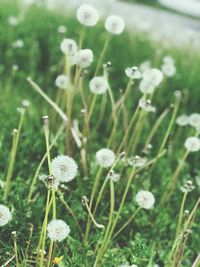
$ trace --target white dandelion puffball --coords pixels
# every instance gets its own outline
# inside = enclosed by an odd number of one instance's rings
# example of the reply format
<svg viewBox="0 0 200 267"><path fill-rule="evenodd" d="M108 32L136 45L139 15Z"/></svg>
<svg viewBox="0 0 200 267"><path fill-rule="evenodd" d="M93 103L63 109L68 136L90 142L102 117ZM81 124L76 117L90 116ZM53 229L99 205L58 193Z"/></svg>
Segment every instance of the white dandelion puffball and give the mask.
<svg viewBox="0 0 200 267"><path fill-rule="evenodd" d="M138 79L142 78L142 74L141 73L138 69L137 67L129 67L125 69L125 73L127 76L128 77L131 79Z"/></svg>
<svg viewBox="0 0 200 267"><path fill-rule="evenodd" d="M19 21L17 17L13 16L9 16L8 19L9 26L10 25L14 27L18 25L19 23Z"/></svg>
<svg viewBox="0 0 200 267"><path fill-rule="evenodd" d="M62 89L66 90L68 85L68 77L65 75L64 74L57 76L57 77L55 81L56 86Z"/></svg>
<svg viewBox="0 0 200 267"><path fill-rule="evenodd" d="M189 123L192 127L197 128L199 128L200 126L200 114L196 113L194 113L190 115L189 118Z"/></svg>
<svg viewBox="0 0 200 267"><path fill-rule="evenodd" d="M161 69L163 73L166 77L173 77L176 73L176 68L174 64L168 63L164 63L161 67Z"/></svg>
<svg viewBox="0 0 200 267"><path fill-rule="evenodd" d="M67 32L67 27L64 25L60 25L57 30L58 30L59 33L63 34Z"/></svg>
<svg viewBox="0 0 200 267"><path fill-rule="evenodd" d="M97 77L93 77L89 83L89 85L91 92L95 93L96 94L102 94L106 92L108 88L108 84L105 78L101 76L95 76Z"/></svg>
<svg viewBox="0 0 200 267"><path fill-rule="evenodd" d="M60 45L60 48L63 53L67 55L72 56L77 52L78 48L78 47L75 41L72 39L65 38L65 40L64 38Z"/></svg>
<svg viewBox="0 0 200 267"><path fill-rule="evenodd" d="M170 56L166 56L163 58L163 62L167 64L174 64L174 59Z"/></svg>
<svg viewBox="0 0 200 267"><path fill-rule="evenodd" d="M0 226L4 226L5 225L12 219L12 215L9 209L9 208L4 205L0 204Z"/></svg>
<svg viewBox="0 0 200 267"><path fill-rule="evenodd" d="M186 115L182 115L180 116L176 119L176 123L180 126L185 126L189 124L189 117Z"/></svg>
<svg viewBox="0 0 200 267"><path fill-rule="evenodd" d="M92 6L87 4L82 4L77 10L76 15L79 22L84 25L87 26L91 27L96 25L99 20L99 15L96 9Z"/></svg>
<svg viewBox="0 0 200 267"><path fill-rule="evenodd" d="M24 43L23 40L19 39L15 41L14 41L12 45L13 48L23 48L24 47Z"/></svg>
<svg viewBox="0 0 200 267"><path fill-rule="evenodd" d="M184 144L186 149L191 152L195 152L199 150L200 150L200 139L196 137L190 137L186 139L185 144Z"/></svg>
<svg viewBox="0 0 200 267"><path fill-rule="evenodd" d="M105 29L109 32L113 34L119 35L120 34L124 31L125 25L124 21L121 17L114 15L112 15L108 17L105 22Z"/></svg>
<svg viewBox="0 0 200 267"><path fill-rule="evenodd" d="M163 79L163 74L159 69L153 68L152 69L146 70L143 74L143 79L147 81L152 82L156 85L154 86L158 86L161 82Z"/></svg>
<svg viewBox="0 0 200 267"><path fill-rule="evenodd" d="M154 206L155 200L154 196L151 192L147 191L143 191L143 190L139 192L136 195L136 201L139 207L146 209L150 209Z"/></svg>
<svg viewBox="0 0 200 267"><path fill-rule="evenodd" d="M76 66L77 65L82 68L86 68L90 66L93 61L93 53L91 49L83 49L78 51L77 51L75 55L74 54L73 62Z"/></svg>
<svg viewBox="0 0 200 267"><path fill-rule="evenodd" d="M75 175L76 177L78 167L75 161L70 157L66 155L59 155L52 160L51 165L51 172L52 174L58 181L63 182L68 182L75 178Z"/></svg>
<svg viewBox="0 0 200 267"><path fill-rule="evenodd" d="M102 148L104 149L100 149L96 154L96 159L98 163L101 167L106 168L112 166L115 161L115 155L113 151L107 148Z"/></svg>
<svg viewBox="0 0 200 267"><path fill-rule="evenodd" d="M139 90L144 94L152 94L155 90L156 86L155 86L154 82L149 82L148 80L142 79L139 85Z"/></svg>
<svg viewBox="0 0 200 267"><path fill-rule="evenodd" d="M64 240L69 234L70 233L70 229L67 223L66 224L63 220L57 219L50 221L47 227L47 234L51 241L56 241L60 242Z"/></svg>

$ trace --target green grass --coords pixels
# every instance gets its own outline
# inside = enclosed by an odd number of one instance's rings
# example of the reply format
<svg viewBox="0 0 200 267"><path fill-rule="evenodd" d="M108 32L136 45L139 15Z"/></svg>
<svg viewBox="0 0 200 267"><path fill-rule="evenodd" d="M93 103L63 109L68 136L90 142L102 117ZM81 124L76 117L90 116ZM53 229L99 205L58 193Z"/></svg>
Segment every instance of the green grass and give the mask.
<svg viewBox="0 0 200 267"><path fill-rule="evenodd" d="M22 260L29 234L30 223L34 225L34 229L29 251L29 259L34 259L36 248L45 211L46 189L42 182L38 181L34 192L35 200L29 204L26 200L33 176L41 159L46 151L41 119L43 115L49 114L50 120L51 140L54 136L56 131L62 121L58 119L55 124L51 121L52 109L31 87L25 79L29 76L40 86L50 98L55 99L56 93L54 82L57 75L63 71L63 56L60 51L60 43L63 36L57 32L58 25L66 25L68 30L66 36L74 39L78 42L81 25L71 16L67 17L35 7L28 11L24 20L15 28L10 27L7 21L9 16L17 13L15 6L1 2L0 7L0 121L1 128L0 135L1 158L0 163L0 177L4 182L9 160L12 137L12 130L18 126L19 115L16 109L20 106L23 99L27 99L32 103L26 115L20 139L12 181L12 187L7 201L3 199L4 190L0 187L0 196L1 202L9 206L13 213L13 219L9 225L0 228L0 264L5 263L13 254L13 243L11 235L12 230L17 232L20 260ZM179 178L175 193L170 202L164 209L158 210L159 202L184 150L184 142L187 137L195 133L186 128L179 129L175 124L171 132L171 142L169 142L167 154L160 160L151 174L148 168L138 177L128 193L126 204L123 208L118 227L129 218L136 207L135 194L142 189L151 190L155 195L156 201L155 208L150 211L142 210L135 219L111 244L105 255L102 266L114 267L127 261L145 267L154 253L153 262L162 265L165 261L172 246L182 197L180 187L185 179L191 179L198 174L199 152L190 155ZM147 35L136 33L133 29L133 33L126 32L119 36L113 37L105 57L105 62L111 60L110 81L115 99L119 98L120 94L119 89L124 89L128 81L123 71L127 66L138 65L147 59L151 61L152 66L159 68L165 55L170 55L174 58L178 72L173 78L165 79L153 98L153 103L157 108L157 113L148 115L135 153L141 155L144 143L153 124L164 109L174 103L174 93L177 89L182 91L184 95L179 114L190 114L199 111L199 90L200 78L199 73L200 55L186 48L180 49L171 48L166 50L162 44L152 43ZM99 114L99 98L91 119L91 136L92 140L90 148L91 169L89 176L84 179L81 171L77 178L62 189L66 201L76 215L84 232L87 220L87 212L81 201L84 194L89 197L98 167L95 161L95 154L98 149L105 147L110 135L110 123L109 116L105 116L103 121L97 130L96 125ZM64 266L92 266L95 245L102 237L102 232L93 226L88 243L83 246L73 219L60 202L57 196L57 212L60 218L67 221L71 229L70 238L57 245L56 256L64 255ZM102 22L95 28L87 29L83 47L92 49L95 56L95 62L89 70L85 80L85 94L91 96L88 87L88 81L92 76L106 36ZM186 267L191 265L198 253L198 217L193 224L193 228L186 247L182 266ZM172 109L161 125L153 140L153 148L149 155L150 159L154 157L162 141L172 115ZM109 188L107 187L96 216L96 221L107 224L109 211ZM138 100L141 96L136 83L126 104L129 122ZM119 207L121 198L130 169L124 169L120 182L115 184L116 208ZM64 133L51 151L52 157L65 152ZM186 208L191 211L199 194L199 189L195 183L196 189L187 197ZM73 116L82 122L80 96L75 100ZM24 40L24 48L15 50L12 47L12 42L20 38ZM124 133L123 127L119 124L114 143L119 144ZM73 156L80 166L80 152L73 143ZM19 65L19 70L13 74L12 67L13 63ZM106 108L106 114L111 114L111 108L109 103ZM42 172L47 173L47 162L42 168ZM116 169L119 173L124 167L120 164ZM16 266L14 260L9 266ZM153 244L156 244L152 255ZM175 138L178 130L179 138Z"/></svg>

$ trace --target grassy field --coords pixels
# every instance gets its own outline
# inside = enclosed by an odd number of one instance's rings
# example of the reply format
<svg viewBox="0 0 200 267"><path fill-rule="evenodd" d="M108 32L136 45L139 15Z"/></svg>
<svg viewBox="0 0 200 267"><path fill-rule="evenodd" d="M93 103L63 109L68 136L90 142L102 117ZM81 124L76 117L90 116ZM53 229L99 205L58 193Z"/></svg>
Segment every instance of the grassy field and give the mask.
<svg viewBox="0 0 200 267"><path fill-rule="evenodd" d="M176 117L183 114L199 113L199 90L200 78L199 74L200 54L186 47L182 49L171 48L166 49L163 44L150 41L149 36L134 32L124 32L118 36L112 36L102 62L111 62L108 74L114 105L108 93L103 96L97 96L87 129L87 115L80 111L86 106L91 108L93 96L89 89L88 84L94 74L103 47L108 35L105 31L103 21L99 22L97 26L85 28L77 21L74 14L68 17L48 11L41 7L34 7L21 11L12 2L0 1L0 122L1 126L0 137L1 158L0 165L0 203L9 207L12 213L12 220L5 226L0 228L0 265L2 266L7 260L12 259L8 266L47 266L50 241L46 238L45 247L44 263L36 264L38 253L37 249L46 210L47 188L35 175L41 160L46 152L44 131L42 116L49 115L50 144L54 139L63 121L49 103L39 94L34 89L27 80L28 76L41 87L44 93L59 105L63 112L69 115L64 92L58 102L60 91L55 85L55 79L64 69L65 59L60 50L60 44L64 37L74 39L78 44L81 32L85 31L82 47L92 49L95 61L79 79L74 97L70 124L73 118L79 120L80 138L83 145L79 148L71 135L68 127L62 131L50 152L52 158L58 155L70 154L78 164L78 175L74 180L59 187L55 194L57 217L67 222L71 230L69 237L60 243L55 243L52 258L64 256L59 266L90 266L118 267L122 264L153 267L154 266L181 266L190 267L199 253L198 246L199 241L198 232L199 211L195 209L199 194L199 152L189 154L183 165L181 160L185 152L184 143L187 137L196 135L196 130L189 126L181 127L175 123ZM129 81L125 73L125 67L138 66L146 60L150 61L152 67L160 69L165 56L171 56L174 60L177 70L173 78L165 77L153 96L149 96L156 107L156 113L148 113L140 110L136 113L138 102L142 95L139 89L139 81L134 81L126 98L117 110L117 102L122 96ZM90 202L91 192L98 173L100 173L100 180L94 199L96 203L100 189L110 168L100 170L95 157L96 152L103 147L110 147L119 158L119 152L125 151L125 159L138 155L147 158L148 165L141 170L134 172L134 179L129 185L127 194L125 194L134 167L120 158L114 170L121 175L117 183L107 182L94 218L100 224L105 225L105 230L100 229L91 222L86 206L82 204L82 198L86 195ZM121 228L137 209L135 194L142 190L151 191L155 197L155 207L149 210L141 209L134 218L121 233L114 238L117 231ZM192 192L184 194L179 188L188 180L192 180L195 188ZM13 131L17 127L19 136L16 155L12 165L13 153ZM106 235L111 230L124 196L125 200L117 221L116 227L110 239ZM9 17L18 14L22 16L18 26L11 26L8 22ZM24 99L30 100L31 105L23 114L17 111ZM163 118L150 141L152 147L146 145L152 129L159 120ZM11 168L11 181L9 193L5 196L6 184L9 168ZM48 162L46 159L38 174L48 173ZM168 186L177 173L177 179L174 190L168 191ZM13 48L15 40L23 40L23 48ZM59 33L57 28L61 25L67 26L67 33ZM174 96L178 89L182 94L181 101ZM85 231L90 221L90 230L86 239ZM54 214L50 208L48 219L49 222ZM33 189L31 186L34 175L37 179ZM136 115L135 120L128 131L134 113ZM126 139L120 151L119 147L127 133ZM180 212L188 209L189 215ZM81 84L83 85L83 92L79 91ZM21 131L19 124L23 118ZM89 140L85 144L83 136ZM51 266L58 266L51 262Z"/></svg>

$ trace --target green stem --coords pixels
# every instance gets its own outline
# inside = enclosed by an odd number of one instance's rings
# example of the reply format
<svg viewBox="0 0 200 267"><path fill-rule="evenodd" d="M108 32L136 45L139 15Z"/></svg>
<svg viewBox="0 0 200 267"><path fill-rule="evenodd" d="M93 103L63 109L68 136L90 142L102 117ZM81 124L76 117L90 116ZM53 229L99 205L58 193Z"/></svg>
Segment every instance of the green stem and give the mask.
<svg viewBox="0 0 200 267"><path fill-rule="evenodd" d="M5 200L8 196L10 191L11 183L15 161L17 151L19 140L20 135L22 126L23 124L25 114L25 110L23 109L21 109L20 118L18 126L18 129L16 134L15 136L15 132L13 138L11 153L10 156L10 160L6 177L6 185L4 193Z"/></svg>

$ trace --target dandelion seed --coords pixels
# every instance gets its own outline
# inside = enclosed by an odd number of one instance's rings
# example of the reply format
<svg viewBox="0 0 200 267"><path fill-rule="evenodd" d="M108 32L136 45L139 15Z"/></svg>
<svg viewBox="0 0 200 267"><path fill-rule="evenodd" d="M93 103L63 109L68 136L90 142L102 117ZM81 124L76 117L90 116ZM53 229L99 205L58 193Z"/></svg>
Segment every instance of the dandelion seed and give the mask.
<svg viewBox="0 0 200 267"><path fill-rule="evenodd" d="M186 149L190 152L195 152L199 150L200 150L200 142L199 138L195 137L190 137L186 139L185 144L184 144Z"/></svg>
<svg viewBox="0 0 200 267"><path fill-rule="evenodd" d="M142 97L139 101L139 107L145 111L147 112L151 112L155 113L156 112L156 108L155 107L151 105L151 100L147 100L143 98Z"/></svg>
<svg viewBox="0 0 200 267"><path fill-rule="evenodd" d="M143 73L148 70L151 69L151 62L148 60L146 60L140 64L139 69L142 73Z"/></svg>
<svg viewBox="0 0 200 267"><path fill-rule="evenodd" d="M25 99L23 100L22 101L22 107L26 109L31 105L30 101L26 99Z"/></svg>
<svg viewBox="0 0 200 267"><path fill-rule="evenodd" d="M60 48L63 53L70 56L74 56L78 49L78 47L76 43L73 39L65 39L67 38L63 39L63 40L60 45Z"/></svg>
<svg viewBox="0 0 200 267"><path fill-rule="evenodd" d="M101 167L106 168L112 166L115 161L115 155L113 151L107 148L102 148L104 149L100 149L96 154L96 159L98 163Z"/></svg>
<svg viewBox="0 0 200 267"><path fill-rule="evenodd" d="M142 76L141 72L139 71L137 67L133 66L134 67L129 67L125 69L125 73L127 76L128 77L131 79L140 79Z"/></svg>
<svg viewBox="0 0 200 267"><path fill-rule="evenodd" d="M10 25L14 27L18 25L19 23L19 21L17 17L15 16L9 16L8 19L9 26Z"/></svg>
<svg viewBox="0 0 200 267"><path fill-rule="evenodd" d="M145 167L145 166L147 162L147 158L143 158L139 156L134 156L136 157L132 157L127 160L128 164L135 167L136 168L141 168Z"/></svg>
<svg viewBox="0 0 200 267"><path fill-rule="evenodd" d="M189 121L189 117L186 115L182 115L180 116L176 119L176 123L180 126L184 126L188 125Z"/></svg>
<svg viewBox="0 0 200 267"><path fill-rule="evenodd" d="M0 226L4 226L5 225L12 219L12 215L9 209L9 208L4 205L0 204Z"/></svg>
<svg viewBox="0 0 200 267"><path fill-rule="evenodd" d="M163 58L163 62L167 64L174 64L174 59L170 56L166 56Z"/></svg>
<svg viewBox="0 0 200 267"><path fill-rule="evenodd" d="M55 81L56 86L60 88L61 89L62 89L66 90L68 85L68 77L65 75L64 74L57 76L57 77Z"/></svg>
<svg viewBox="0 0 200 267"><path fill-rule="evenodd" d="M96 94L102 94L106 92L108 88L108 84L105 78L101 76L97 76L93 78L92 79L89 84L89 85L91 92L95 93Z"/></svg>
<svg viewBox="0 0 200 267"><path fill-rule="evenodd" d="M87 4L82 4L77 10L76 15L79 22L84 25L87 26L91 27L96 25L99 20L99 15L96 9L92 6Z"/></svg>
<svg viewBox="0 0 200 267"><path fill-rule="evenodd" d="M66 155L59 155L52 160L51 165L51 172L54 177L60 182L68 182L74 179L77 174L77 171L78 167L75 161L70 157Z"/></svg>
<svg viewBox="0 0 200 267"><path fill-rule="evenodd" d="M189 123L192 127L197 128L199 128L200 126L200 114L196 113L194 113L190 115L189 118Z"/></svg>
<svg viewBox="0 0 200 267"><path fill-rule="evenodd" d="M143 190L139 192L136 195L136 201L139 207L146 209L150 209L154 206L155 200L154 196L151 192L147 191L143 191Z"/></svg>
<svg viewBox="0 0 200 267"><path fill-rule="evenodd" d="M56 241L60 242L64 240L69 234L70 233L70 229L67 223L66 224L63 220L57 219L51 221L50 222L47 227L47 234L50 239L55 242Z"/></svg>
<svg viewBox="0 0 200 267"><path fill-rule="evenodd" d="M73 58L73 62L76 66L77 65L82 68L86 68L90 66L93 61L93 53L91 49L84 49L77 51Z"/></svg>
<svg viewBox="0 0 200 267"><path fill-rule="evenodd" d="M121 17L114 15L112 15L108 17L105 22L105 29L109 32L113 34L119 35L120 34L124 31L125 25L124 21Z"/></svg>
<svg viewBox="0 0 200 267"><path fill-rule="evenodd" d="M110 171L107 177L107 178L112 180L114 182L118 182L120 178L120 174L116 173L112 170L113 171Z"/></svg>

